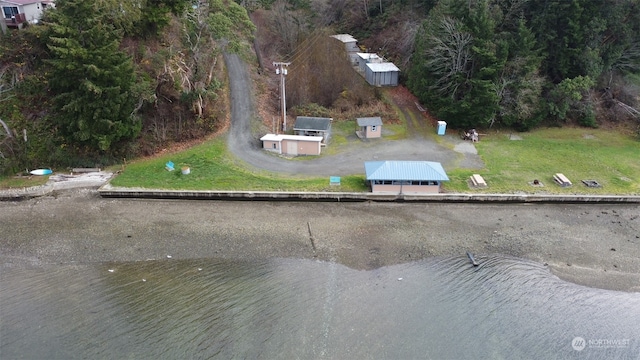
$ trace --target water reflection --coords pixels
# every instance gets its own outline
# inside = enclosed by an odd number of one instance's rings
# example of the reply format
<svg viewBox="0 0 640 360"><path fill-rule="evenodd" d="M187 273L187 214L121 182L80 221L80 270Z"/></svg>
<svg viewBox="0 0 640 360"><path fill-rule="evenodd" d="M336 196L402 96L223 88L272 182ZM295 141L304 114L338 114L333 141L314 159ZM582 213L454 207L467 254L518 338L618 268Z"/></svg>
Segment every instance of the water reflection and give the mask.
<svg viewBox="0 0 640 360"><path fill-rule="evenodd" d="M1 358L230 358L547 358L637 358L639 352L640 294L591 289L561 281L540 264L503 256L477 256L480 266L473 267L465 256L453 258L437 258L368 271L356 271L334 263L291 259L245 262L221 260L169 260L78 266L60 266L2 269L0 304ZM628 340L625 346L598 346L597 340ZM579 352L571 346L575 337L585 339L587 346Z"/></svg>

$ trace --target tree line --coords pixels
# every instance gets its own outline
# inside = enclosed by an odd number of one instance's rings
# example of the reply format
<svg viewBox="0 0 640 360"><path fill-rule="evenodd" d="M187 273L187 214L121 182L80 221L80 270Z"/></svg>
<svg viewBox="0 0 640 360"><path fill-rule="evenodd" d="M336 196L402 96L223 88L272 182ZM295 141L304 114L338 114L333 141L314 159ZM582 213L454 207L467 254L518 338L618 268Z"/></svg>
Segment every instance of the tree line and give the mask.
<svg viewBox="0 0 640 360"><path fill-rule="evenodd" d="M439 117L458 128L503 126L524 130L530 129L542 123L560 124L571 122L595 128L602 121L620 121L637 116L638 100L638 82L640 71L640 0L439 0L428 12L415 36L414 49L406 76L407 86Z"/></svg>
<svg viewBox="0 0 640 360"><path fill-rule="evenodd" d="M595 127L604 122L637 122L639 118L640 70L640 0L329 0L256 0L252 5L271 9L273 34L284 34L279 45L281 56L305 51L320 29L328 29L332 33L348 33L357 38L363 51L377 53L394 62L401 70L401 80L436 117L446 121L454 128L484 128L499 126L525 131L541 124L560 125L567 123ZM321 87L296 85L295 90L301 89L301 95L289 93L294 99L311 94L307 88L318 89L319 94L303 99L309 102L325 104L338 99L334 94L344 90L345 82L334 76L339 65L324 66L321 72L331 74ZM325 58L331 59L335 54L322 49ZM319 81L312 78L303 80L302 85ZM322 60L314 60L317 65L322 65Z"/></svg>

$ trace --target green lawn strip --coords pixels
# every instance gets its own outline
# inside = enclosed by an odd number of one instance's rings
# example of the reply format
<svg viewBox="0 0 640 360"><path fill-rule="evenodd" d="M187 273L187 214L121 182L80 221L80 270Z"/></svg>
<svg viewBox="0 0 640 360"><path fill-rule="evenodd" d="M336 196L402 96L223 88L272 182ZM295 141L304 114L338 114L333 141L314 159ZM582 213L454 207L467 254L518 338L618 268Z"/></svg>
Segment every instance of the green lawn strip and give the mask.
<svg viewBox="0 0 640 360"><path fill-rule="evenodd" d="M348 120L346 121L333 121L331 127L331 135L328 146L322 148L321 155L333 155L339 153L344 148L349 146L349 137L355 137L356 125L356 120ZM313 157L298 157L303 160L316 158L312 156Z"/></svg>
<svg viewBox="0 0 640 360"><path fill-rule="evenodd" d="M382 130L382 138L385 140L401 140L407 138L407 128L405 124L384 124Z"/></svg>
<svg viewBox="0 0 640 360"><path fill-rule="evenodd" d="M519 135L523 140L509 140L508 134L485 135L476 146L486 165L486 169L475 171L455 168L448 173L451 181L445 185L447 191L465 192L512 193L516 192L562 194L640 194L640 162L634 161L640 153L640 143L636 140L617 133L603 130L563 128L564 129L542 129ZM471 190L467 185L467 179L474 173L481 174L489 186L485 189ZM554 173L562 173L572 181L573 186L564 188L554 184L553 177ZM599 188L590 188L583 185L581 180L595 180L603 186ZM543 183L545 187L534 187L529 184L535 179Z"/></svg>
<svg viewBox="0 0 640 360"><path fill-rule="evenodd" d="M407 135L408 130L407 121L411 121L411 119L406 119L402 113L397 107L393 106L397 113L400 117L401 123L399 124L384 124L382 129L384 138L390 140L399 140L407 138L408 134Z"/></svg>
<svg viewBox="0 0 640 360"><path fill-rule="evenodd" d="M48 181L49 176L8 176L6 177L0 177L0 189L24 188L43 185Z"/></svg>
<svg viewBox="0 0 640 360"><path fill-rule="evenodd" d="M518 134L523 140L510 140L508 133L494 133L482 136L481 141L475 145L486 167L478 170L457 168L447 170L450 181L444 183L444 191L449 192L472 193L529 193L552 194L604 194L635 195L640 194L640 142L626 135L601 129L551 128ZM364 174L341 177L341 186L330 186L328 177L288 176L255 169L230 155L226 149L226 137L220 137L188 150L151 159L136 160L126 165L121 173L110 182L114 186L157 189L192 190L300 191L367 191ZM47 182L48 176L27 177L0 177L0 188L17 188L41 185ZM468 185L469 176L476 173L481 174L489 186L485 189L470 189ZM564 188L557 185L553 180L553 175L558 172L563 173L573 182L573 186ZM602 188L588 188L580 182L587 179L597 180ZM352 129L353 124L338 125L338 133ZM172 161L177 169L172 172L165 170L166 161ZM183 175L179 169L183 165L191 167L191 174ZM543 183L544 187L534 187L529 184L535 179Z"/></svg>
<svg viewBox="0 0 640 360"><path fill-rule="evenodd" d="M218 138L185 151L152 159L135 161L127 165L124 171L111 181L112 186L155 189L186 190L224 190L274 191L365 191L364 175L345 176L341 178L341 185L332 187L329 183L329 175L325 178L294 176L287 176L249 169L228 155L224 138ZM166 171L165 164L171 160L175 165L175 171ZM190 166L190 174L182 175L181 166Z"/></svg>

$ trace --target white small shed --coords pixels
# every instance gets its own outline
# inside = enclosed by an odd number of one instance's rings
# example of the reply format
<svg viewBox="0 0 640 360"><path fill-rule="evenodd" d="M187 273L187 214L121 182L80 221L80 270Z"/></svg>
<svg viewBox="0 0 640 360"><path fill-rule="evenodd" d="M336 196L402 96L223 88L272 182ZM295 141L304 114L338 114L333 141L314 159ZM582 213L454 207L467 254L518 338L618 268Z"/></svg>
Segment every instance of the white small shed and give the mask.
<svg viewBox="0 0 640 360"><path fill-rule="evenodd" d="M279 134L266 134L260 139L263 143L263 149L268 151L275 152L279 154L296 155L294 156L303 155L320 155L321 151L321 142L323 138L322 136L306 136Z"/></svg>
<svg viewBox="0 0 640 360"><path fill-rule="evenodd" d="M355 52L359 51L359 49L357 45L357 40L352 36L348 34L340 34L336 35L332 35L333 38L337 39L345 44L345 48L347 52Z"/></svg>
<svg viewBox="0 0 640 360"><path fill-rule="evenodd" d="M352 36L348 34L339 34L337 35L330 36L344 43L345 49L350 62L354 65L357 63L357 57L356 53L360 50L357 44L357 40Z"/></svg>
<svg viewBox="0 0 640 360"><path fill-rule="evenodd" d="M371 63L380 63L384 62L384 59L374 53L357 53L357 61L359 70L363 73L365 73L366 69L366 64Z"/></svg>

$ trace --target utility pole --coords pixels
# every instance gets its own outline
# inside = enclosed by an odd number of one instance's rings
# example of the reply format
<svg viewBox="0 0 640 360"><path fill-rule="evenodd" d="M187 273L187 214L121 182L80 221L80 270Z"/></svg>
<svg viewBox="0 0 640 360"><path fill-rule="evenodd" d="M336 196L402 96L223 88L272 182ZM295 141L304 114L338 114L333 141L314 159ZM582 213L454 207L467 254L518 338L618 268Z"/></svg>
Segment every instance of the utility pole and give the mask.
<svg viewBox="0 0 640 360"><path fill-rule="evenodd" d="M276 74L280 74L281 84L281 104L283 120L282 131L286 133L286 107L285 84L285 75L287 75L287 68L285 68L291 64L288 62L273 62L273 64L276 68Z"/></svg>

